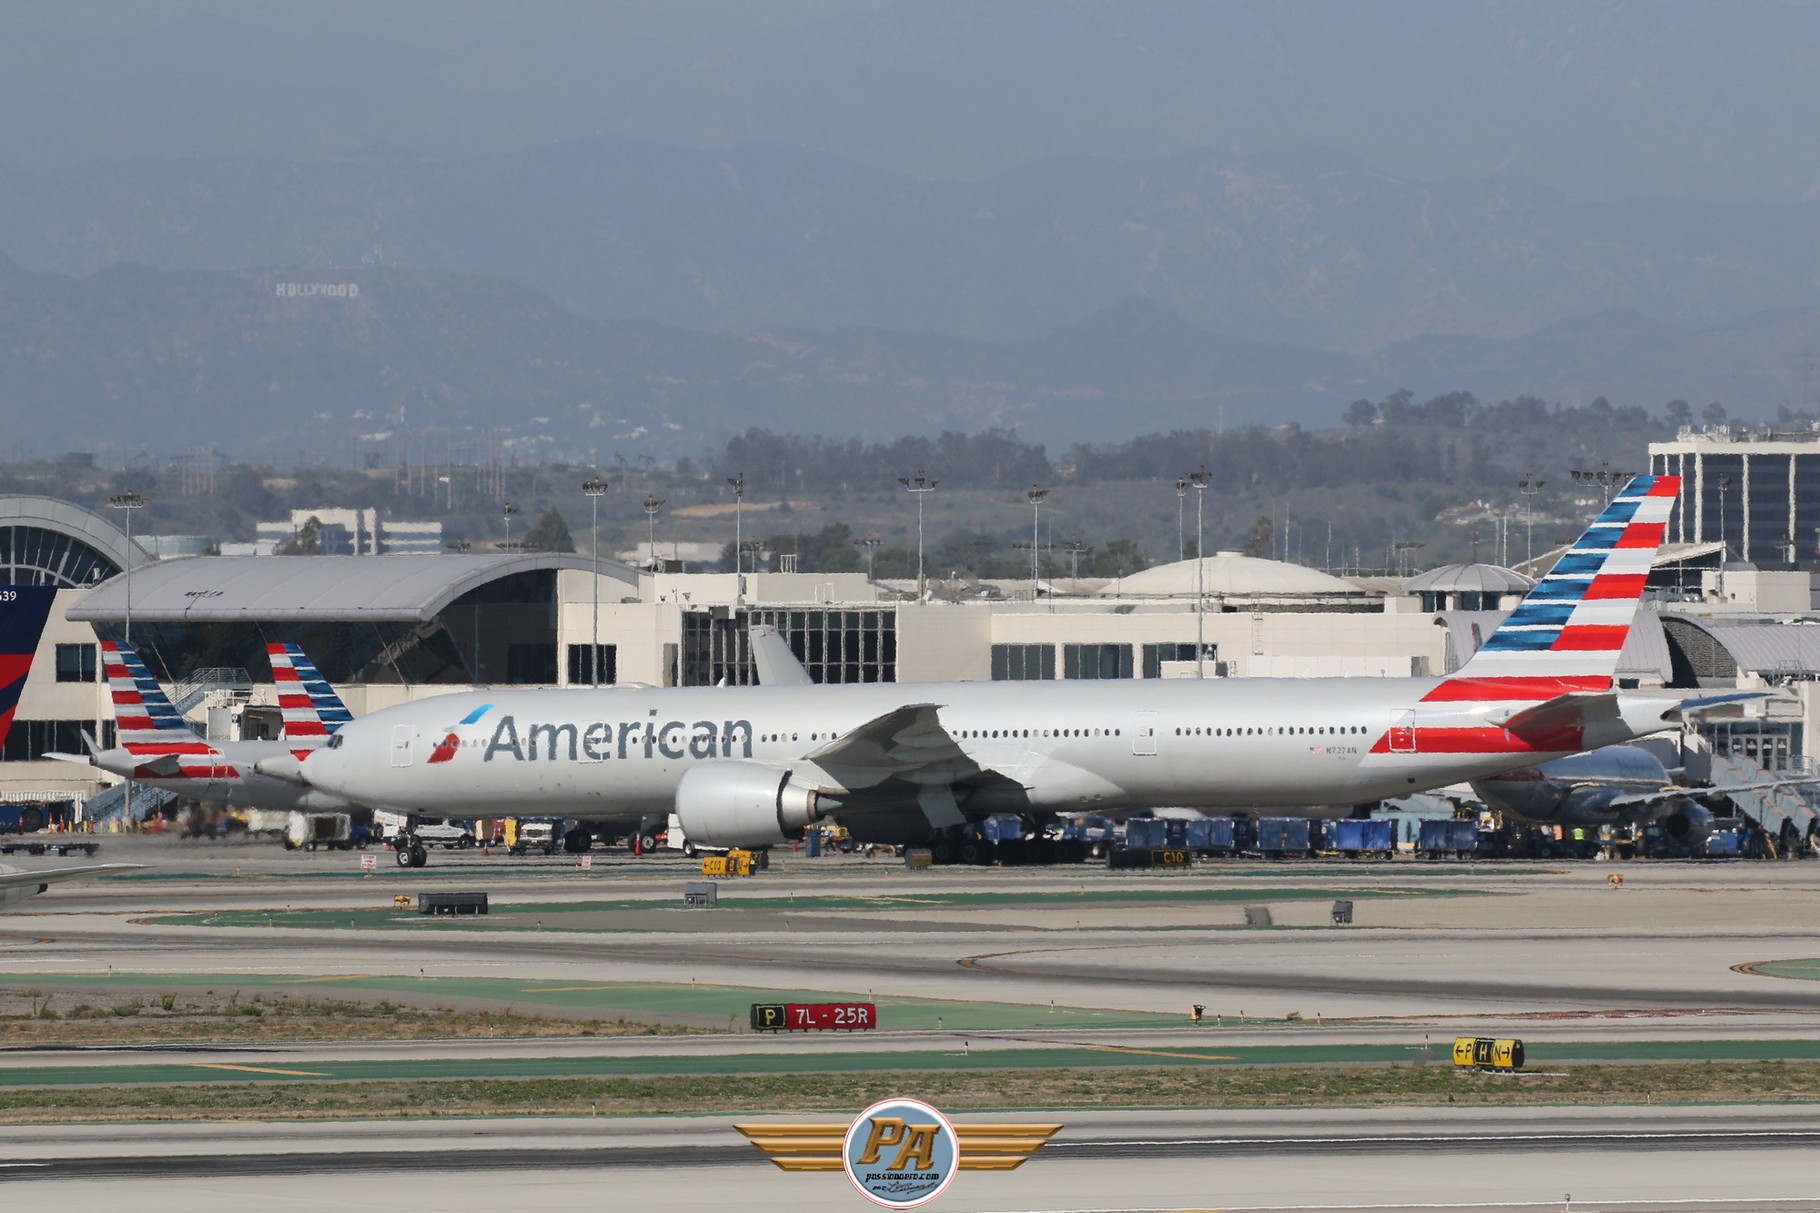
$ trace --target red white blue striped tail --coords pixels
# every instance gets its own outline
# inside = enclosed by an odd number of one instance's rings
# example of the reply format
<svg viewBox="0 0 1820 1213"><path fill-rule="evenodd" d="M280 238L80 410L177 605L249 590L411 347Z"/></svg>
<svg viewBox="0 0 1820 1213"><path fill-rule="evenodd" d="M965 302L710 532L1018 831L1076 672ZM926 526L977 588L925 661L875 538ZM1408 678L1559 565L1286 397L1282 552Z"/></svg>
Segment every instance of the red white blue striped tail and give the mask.
<svg viewBox="0 0 1820 1213"><path fill-rule="evenodd" d="M1608 689L1681 484L1678 476L1637 476L1630 481L1486 642L1430 699L1544 698L1568 690Z"/></svg>
<svg viewBox="0 0 1820 1213"><path fill-rule="evenodd" d="M104 674L109 685L116 721L116 742L120 745L158 744L195 736L136 652L122 642L104 641L101 646Z"/></svg>
<svg viewBox="0 0 1820 1213"><path fill-rule="evenodd" d="M287 741L322 741L352 719L352 715L337 694L297 644L273 642L268 644L268 652L284 726L284 736Z"/></svg>

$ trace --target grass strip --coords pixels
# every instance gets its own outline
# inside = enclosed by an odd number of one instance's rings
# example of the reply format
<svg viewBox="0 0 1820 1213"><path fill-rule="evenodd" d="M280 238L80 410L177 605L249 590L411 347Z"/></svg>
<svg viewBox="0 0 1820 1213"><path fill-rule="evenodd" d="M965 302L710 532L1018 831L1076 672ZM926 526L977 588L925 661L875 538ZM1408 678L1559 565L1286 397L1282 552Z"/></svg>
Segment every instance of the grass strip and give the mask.
<svg viewBox="0 0 1820 1213"><path fill-rule="evenodd" d="M487 916L423 916L414 909L385 906L339 909L274 909L199 911L146 918L153 925L351 929L446 929L484 931L539 929L557 931L653 930L650 913L673 911L679 928L699 931L730 912L888 914L995 908L1056 909L1101 905L1202 905L1260 901L1270 903L1410 897L1451 897L1485 895L1473 890L1439 890L1397 886L1221 889L1196 887L1088 889L1084 885L1077 892L918 892L911 890L872 895L747 896L737 892L724 895L714 910L686 909L676 900L630 899L571 902L498 902ZM601 915L639 915L630 921L601 921Z"/></svg>
<svg viewBox="0 0 1820 1213"><path fill-rule="evenodd" d="M815 1112L844 1114L885 1097L910 1094L952 1111L959 1109L1186 1107L1603 1105L1657 1103L1806 1102L1820 1100L1820 1070L1810 1064L1764 1061L1610 1065L1576 1064L1519 1076L1486 1075L1439 1065L1129 1069L1110 1071L1050 1069L817 1074L649 1076L610 1078L466 1079L11 1089L0 1095L0 1124L155 1120L390 1118L448 1116Z"/></svg>

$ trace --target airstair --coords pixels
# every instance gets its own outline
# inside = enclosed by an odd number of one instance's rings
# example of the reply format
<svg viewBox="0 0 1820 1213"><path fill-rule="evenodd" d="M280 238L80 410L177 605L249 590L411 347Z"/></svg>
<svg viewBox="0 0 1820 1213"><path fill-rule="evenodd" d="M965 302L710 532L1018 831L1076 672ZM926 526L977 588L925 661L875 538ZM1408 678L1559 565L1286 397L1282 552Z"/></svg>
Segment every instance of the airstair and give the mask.
<svg viewBox="0 0 1820 1213"><path fill-rule="evenodd" d="M1730 792L1729 797L1738 810L1778 841L1793 838L1806 839L1820 829L1820 783L1752 791ZM1770 770L1748 756L1716 753L1711 754L1712 782L1719 786L1764 782L1820 775L1811 758L1796 758L1788 769Z"/></svg>
<svg viewBox="0 0 1820 1213"><path fill-rule="evenodd" d="M125 818L128 800L127 793L128 783L124 782L110 786L85 800L82 812L85 822L103 822ZM165 789L133 784L131 798L132 820L139 821L164 808L177 798L175 793Z"/></svg>

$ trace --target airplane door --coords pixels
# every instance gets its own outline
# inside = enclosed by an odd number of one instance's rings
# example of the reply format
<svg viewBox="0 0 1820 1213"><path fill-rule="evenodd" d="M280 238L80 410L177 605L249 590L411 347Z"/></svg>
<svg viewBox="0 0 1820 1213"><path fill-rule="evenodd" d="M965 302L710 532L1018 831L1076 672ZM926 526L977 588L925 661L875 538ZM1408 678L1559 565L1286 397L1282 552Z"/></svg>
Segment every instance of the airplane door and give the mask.
<svg viewBox="0 0 1820 1213"><path fill-rule="evenodd" d="M416 727L408 725L394 726L391 747L391 766L396 767L408 767L413 765L413 747Z"/></svg>
<svg viewBox="0 0 1820 1213"><path fill-rule="evenodd" d="M1158 713L1154 711L1142 710L1136 713L1136 722L1132 737L1132 754L1142 756L1153 756L1158 753L1157 742L1157 721Z"/></svg>
<svg viewBox="0 0 1820 1213"><path fill-rule="evenodd" d="M1417 747L1413 712L1404 712L1388 731L1388 750L1394 753L1414 753Z"/></svg>

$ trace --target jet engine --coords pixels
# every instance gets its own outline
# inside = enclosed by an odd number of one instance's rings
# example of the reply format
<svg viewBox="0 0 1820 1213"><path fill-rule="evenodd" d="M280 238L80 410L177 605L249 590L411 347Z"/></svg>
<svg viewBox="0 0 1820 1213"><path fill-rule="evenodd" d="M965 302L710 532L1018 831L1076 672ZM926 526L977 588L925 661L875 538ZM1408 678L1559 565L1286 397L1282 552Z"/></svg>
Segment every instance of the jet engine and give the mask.
<svg viewBox="0 0 1820 1213"><path fill-rule="evenodd" d="M1697 846L1712 832L1715 816L1708 808L1690 801L1679 802L1676 810L1663 818L1661 823L1667 834L1677 842Z"/></svg>
<svg viewBox="0 0 1820 1213"><path fill-rule="evenodd" d="M789 770L743 760L719 760L695 764L680 776L675 795L675 810L688 841L711 847L769 846L802 837L804 828L824 815L833 804L815 791L792 782Z"/></svg>

